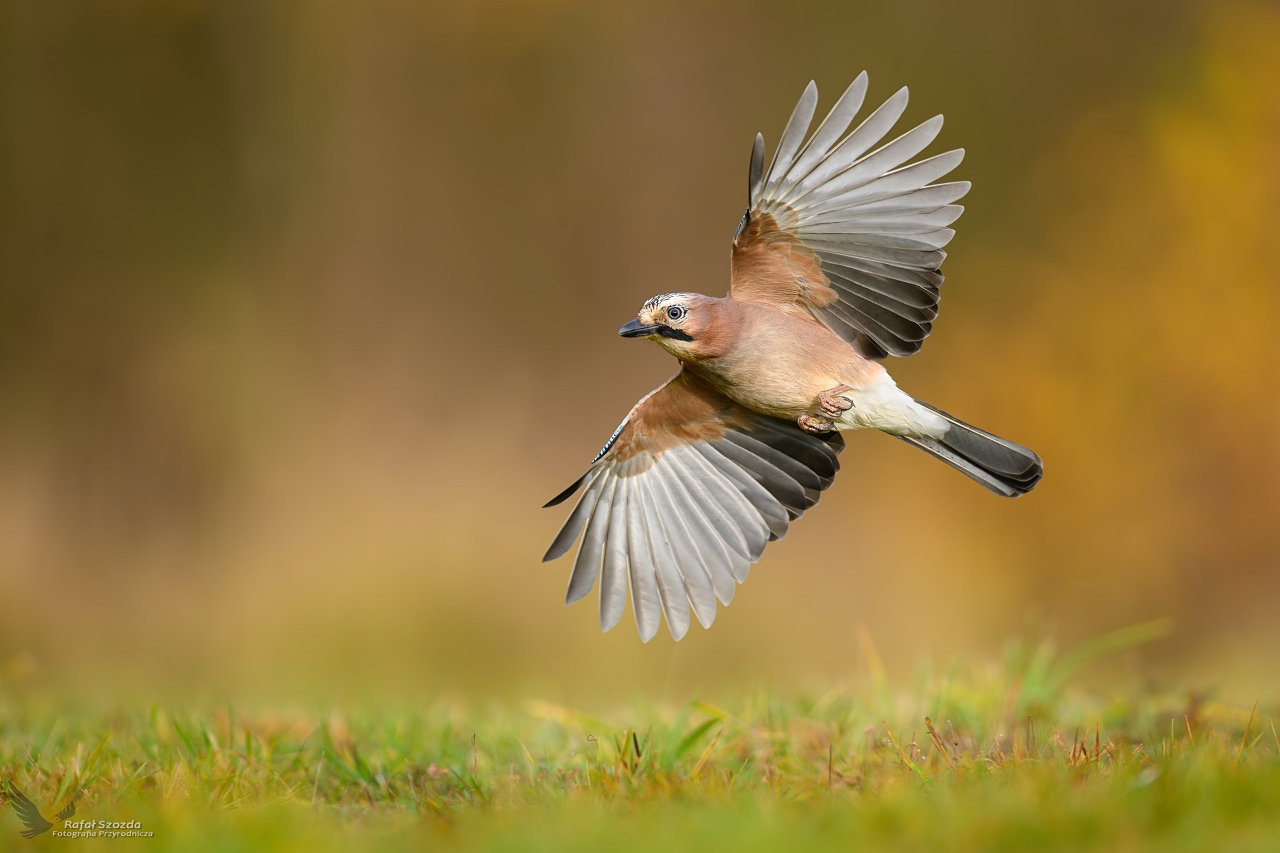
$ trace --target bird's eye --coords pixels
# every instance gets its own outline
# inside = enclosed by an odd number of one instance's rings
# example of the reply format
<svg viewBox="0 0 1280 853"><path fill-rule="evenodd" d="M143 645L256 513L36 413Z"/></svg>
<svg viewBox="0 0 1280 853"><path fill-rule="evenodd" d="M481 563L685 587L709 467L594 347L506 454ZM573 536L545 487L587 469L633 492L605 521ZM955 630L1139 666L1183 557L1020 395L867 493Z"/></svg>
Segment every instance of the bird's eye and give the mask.
<svg viewBox="0 0 1280 853"><path fill-rule="evenodd" d="M674 322L680 321L686 315L686 310L681 306L672 306L667 309L667 314L669 319Z"/></svg>

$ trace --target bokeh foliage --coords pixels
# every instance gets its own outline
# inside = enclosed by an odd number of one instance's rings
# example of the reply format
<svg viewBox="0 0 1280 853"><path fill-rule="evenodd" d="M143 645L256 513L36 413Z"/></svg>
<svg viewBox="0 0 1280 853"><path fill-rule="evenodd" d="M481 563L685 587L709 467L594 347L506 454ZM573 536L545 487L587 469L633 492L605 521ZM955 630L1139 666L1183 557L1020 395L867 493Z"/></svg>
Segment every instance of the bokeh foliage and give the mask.
<svg viewBox="0 0 1280 853"><path fill-rule="evenodd" d="M556 687L568 698L635 692L669 698L762 676L789 685L830 683L862 670L854 626L863 625L899 681L918 657L986 652L1029 619L1071 641L1160 616L1174 619L1170 639L1127 660L1158 676L1257 684L1278 647L1273 615L1280 555L1280 363L1274 235L1280 231L1280 20L1272 4L1179 2L729 4L532 2L46 2L6 0L0 21L0 662L34 676L121 691L229 687L273 691ZM940 321L921 355L890 366L908 391L1042 452L1048 472L1042 488L1019 503L997 502L951 471L877 436L852 435L840 484L764 561L712 631L641 647L628 625L600 638L591 605L559 608L566 567L536 564L559 519L535 507L573 478L635 400L672 370L664 355L613 333L649 294L679 289L723 292L752 134L775 138L804 82L816 77L826 102L864 67L876 98L910 84L909 121L947 113L940 144L968 149L958 176L975 181L951 251Z"/></svg>

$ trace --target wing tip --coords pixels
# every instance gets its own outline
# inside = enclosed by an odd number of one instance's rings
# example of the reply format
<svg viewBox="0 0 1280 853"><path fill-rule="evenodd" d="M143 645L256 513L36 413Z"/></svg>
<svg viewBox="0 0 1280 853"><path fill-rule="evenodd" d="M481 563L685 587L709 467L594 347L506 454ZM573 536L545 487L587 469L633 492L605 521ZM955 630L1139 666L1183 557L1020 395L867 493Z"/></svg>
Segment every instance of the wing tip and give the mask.
<svg viewBox="0 0 1280 853"><path fill-rule="evenodd" d="M568 487L544 504L541 508L552 508L564 502L576 492L583 484L590 472L590 470L575 481Z"/></svg>
<svg viewBox="0 0 1280 853"><path fill-rule="evenodd" d="M764 168L765 141L762 133L758 132L753 143L749 171L749 179L748 208L754 207L763 184Z"/></svg>
<svg viewBox="0 0 1280 853"><path fill-rule="evenodd" d="M614 628L621 621L622 613L621 609L616 613L606 613L602 611L600 614L600 627L601 633L606 633Z"/></svg>

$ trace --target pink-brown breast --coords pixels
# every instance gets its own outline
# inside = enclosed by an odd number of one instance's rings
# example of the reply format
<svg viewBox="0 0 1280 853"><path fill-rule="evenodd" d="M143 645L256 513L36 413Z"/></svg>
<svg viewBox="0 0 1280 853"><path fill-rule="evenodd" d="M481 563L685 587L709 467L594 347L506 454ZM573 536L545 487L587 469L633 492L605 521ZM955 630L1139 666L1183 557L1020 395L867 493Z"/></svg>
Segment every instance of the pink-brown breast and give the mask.
<svg viewBox="0 0 1280 853"><path fill-rule="evenodd" d="M732 312L739 331L731 349L723 355L689 366L710 384L735 401L756 411L787 419L815 411L818 393L842 384L857 388L883 371L883 367L858 355L851 346L802 309L728 299L725 309Z"/></svg>

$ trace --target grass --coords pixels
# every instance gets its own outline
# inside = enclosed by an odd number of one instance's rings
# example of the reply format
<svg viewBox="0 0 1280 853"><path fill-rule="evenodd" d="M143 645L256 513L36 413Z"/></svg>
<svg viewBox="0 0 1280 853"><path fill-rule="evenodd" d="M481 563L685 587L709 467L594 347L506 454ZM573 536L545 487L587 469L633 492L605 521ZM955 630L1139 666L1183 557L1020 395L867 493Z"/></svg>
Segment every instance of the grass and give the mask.
<svg viewBox="0 0 1280 853"><path fill-rule="evenodd" d="M1150 693L1101 699L1064 690L1069 671L1092 658L1159 634L1159 625L1117 633L1059 658L1048 645L1012 647L1001 667L953 670L926 678L909 694L893 694L882 685L790 699L759 690L720 706L697 701L672 710L638 704L602 720L545 701L472 712L442 704L423 710L287 712L220 707L198 711L154 707L95 712L60 710L7 697L0 701L0 778L16 783L49 816L74 797L79 818L139 822L150 839L77 839L78 849L219 850L384 850L419 849L528 851L617 850L1050 850L1280 850L1280 748L1271 708L1234 706L1197 696ZM68 844L48 834L26 843L9 809L0 821L0 844Z"/></svg>

